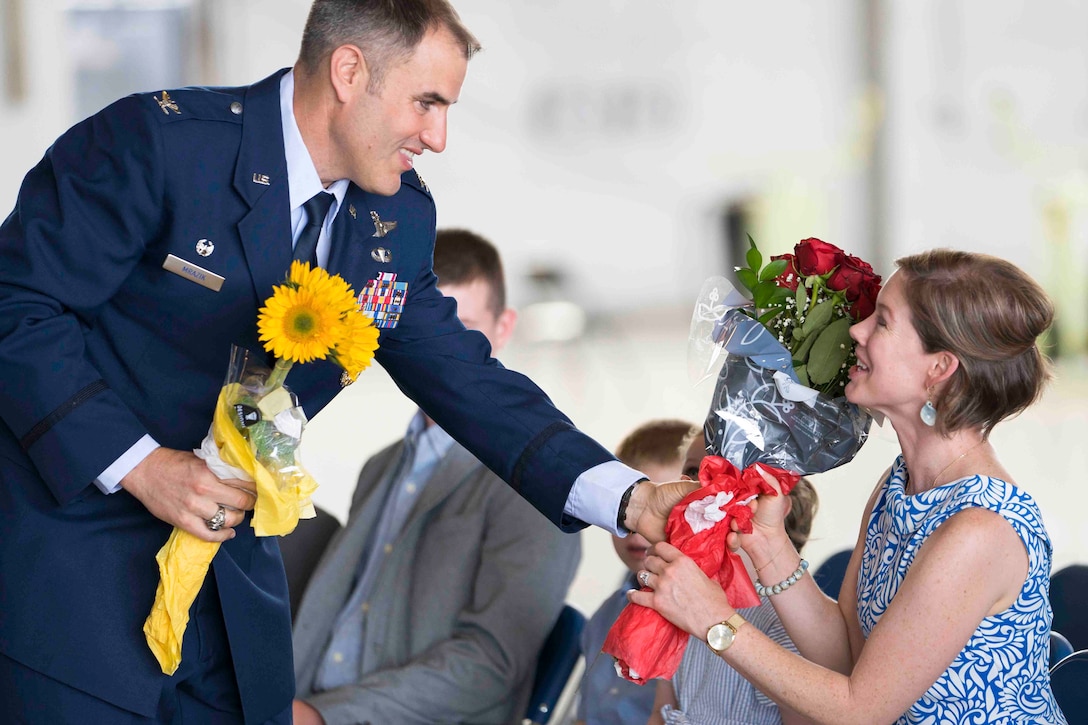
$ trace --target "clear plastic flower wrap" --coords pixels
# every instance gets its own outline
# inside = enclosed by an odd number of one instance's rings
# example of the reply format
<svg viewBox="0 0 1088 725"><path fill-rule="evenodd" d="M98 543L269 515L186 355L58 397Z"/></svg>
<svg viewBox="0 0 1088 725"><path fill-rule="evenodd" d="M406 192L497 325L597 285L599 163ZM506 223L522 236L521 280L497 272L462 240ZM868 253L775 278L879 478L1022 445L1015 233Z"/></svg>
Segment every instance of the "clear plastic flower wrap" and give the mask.
<svg viewBox="0 0 1088 725"><path fill-rule="evenodd" d="M708 454L721 456L742 470L758 462L804 475L828 471L851 460L865 443L872 420L867 412L848 402L844 396L833 397L799 384L790 352L758 321L741 309L751 305L725 278L710 278L703 287L692 318L689 340L689 367L697 381L717 374L704 431Z"/></svg>

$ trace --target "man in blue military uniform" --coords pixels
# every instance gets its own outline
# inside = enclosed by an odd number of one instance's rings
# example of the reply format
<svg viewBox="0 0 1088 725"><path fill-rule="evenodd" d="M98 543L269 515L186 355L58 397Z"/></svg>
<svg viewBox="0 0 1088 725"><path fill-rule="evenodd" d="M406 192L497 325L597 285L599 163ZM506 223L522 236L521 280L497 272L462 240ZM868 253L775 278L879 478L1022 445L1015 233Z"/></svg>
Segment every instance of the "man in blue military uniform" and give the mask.
<svg viewBox="0 0 1088 725"><path fill-rule="evenodd" d="M573 531L586 523L660 537L666 513L690 486L637 485L641 476L577 430L530 381L493 361L484 336L463 330L429 267L436 223L434 203L412 164L420 153L445 149L447 108L457 99L476 42L445 0L315 0L297 64L250 87L162 91L125 98L64 133L25 179L14 210L0 229L0 704L19 722L289 722L293 686L288 601L277 541L256 538L245 519L254 499L248 483L217 480L191 452L207 430L232 343L257 350L256 313L295 256L312 257L362 291L381 331L378 360L426 413L560 527ZM153 557L174 526L223 545L192 608L179 671L163 676L140 632L159 579ZM296 367L289 382L312 417L340 390L340 371L328 362Z"/></svg>

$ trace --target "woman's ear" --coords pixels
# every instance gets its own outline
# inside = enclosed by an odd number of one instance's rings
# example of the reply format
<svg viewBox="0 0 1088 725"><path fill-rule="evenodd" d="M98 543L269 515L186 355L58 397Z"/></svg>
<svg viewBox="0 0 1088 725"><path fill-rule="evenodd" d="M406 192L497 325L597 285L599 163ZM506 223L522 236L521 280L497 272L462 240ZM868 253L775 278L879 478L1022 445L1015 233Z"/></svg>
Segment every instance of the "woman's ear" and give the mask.
<svg viewBox="0 0 1088 725"><path fill-rule="evenodd" d="M959 367L959 360L953 353L946 351L942 351L932 355L933 359L927 378L927 389L935 387L949 379Z"/></svg>

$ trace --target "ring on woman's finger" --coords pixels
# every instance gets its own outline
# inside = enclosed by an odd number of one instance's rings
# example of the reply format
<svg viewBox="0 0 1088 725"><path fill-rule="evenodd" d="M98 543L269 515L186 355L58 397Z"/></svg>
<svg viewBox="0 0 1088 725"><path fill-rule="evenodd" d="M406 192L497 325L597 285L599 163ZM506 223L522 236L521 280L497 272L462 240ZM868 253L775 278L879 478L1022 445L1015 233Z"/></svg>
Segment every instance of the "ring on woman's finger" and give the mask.
<svg viewBox="0 0 1088 725"><path fill-rule="evenodd" d="M213 517L205 521L206 524L209 529L214 532L219 531L224 524L226 519L226 511L224 506L220 505L219 504L217 512L213 516Z"/></svg>
<svg viewBox="0 0 1088 725"><path fill-rule="evenodd" d="M643 587L648 587L648 579L650 575L650 572L646 570L641 570L638 575L638 578Z"/></svg>

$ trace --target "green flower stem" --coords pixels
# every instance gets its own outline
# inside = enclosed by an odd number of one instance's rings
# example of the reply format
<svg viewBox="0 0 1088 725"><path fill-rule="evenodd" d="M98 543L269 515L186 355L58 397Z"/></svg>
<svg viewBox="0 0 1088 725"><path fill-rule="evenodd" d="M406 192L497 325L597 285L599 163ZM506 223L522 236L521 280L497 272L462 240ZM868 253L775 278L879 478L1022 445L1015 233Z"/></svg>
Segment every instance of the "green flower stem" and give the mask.
<svg viewBox="0 0 1088 725"><path fill-rule="evenodd" d="M273 369L266 384L267 390L272 390L278 387L282 387L286 377L293 365L293 361L277 358Z"/></svg>

